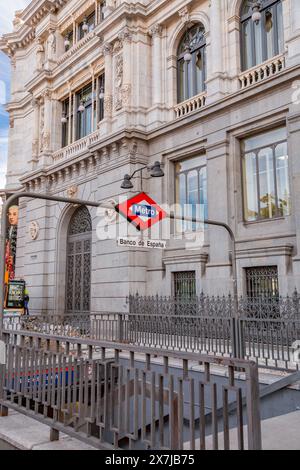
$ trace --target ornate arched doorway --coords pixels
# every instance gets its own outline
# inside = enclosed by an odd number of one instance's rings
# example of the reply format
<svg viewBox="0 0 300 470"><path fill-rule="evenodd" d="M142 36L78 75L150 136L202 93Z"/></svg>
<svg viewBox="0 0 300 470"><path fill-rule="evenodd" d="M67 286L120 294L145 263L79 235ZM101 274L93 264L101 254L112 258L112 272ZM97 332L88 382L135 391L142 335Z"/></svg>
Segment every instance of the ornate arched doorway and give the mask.
<svg viewBox="0 0 300 470"><path fill-rule="evenodd" d="M86 207L82 206L76 210L71 219L69 225L67 240L67 257L66 280L66 313L79 314L90 313L91 281L91 258L92 236L92 223L90 213Z"/></svg>

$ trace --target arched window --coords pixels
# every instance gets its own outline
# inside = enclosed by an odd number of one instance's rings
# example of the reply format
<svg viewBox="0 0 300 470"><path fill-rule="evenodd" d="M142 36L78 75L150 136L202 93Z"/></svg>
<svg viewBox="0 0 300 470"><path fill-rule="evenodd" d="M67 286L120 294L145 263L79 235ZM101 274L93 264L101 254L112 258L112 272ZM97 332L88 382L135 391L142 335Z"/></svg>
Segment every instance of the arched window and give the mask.
<svg viewBox="0 0 300 470"><path fill-rule="evenodd" d="M179 46L177 55L178 59L177 73L178 79L178 101L179 103L199 94L205 90L206 70L206 45L205 30L202 24L196 24L186 31ZM190 60L186 60L186 56L187 52Z"/></svg>
<svg viewBox="0 0 300 470"><path fill-rule="evenodd" d="M67 241L67 258L66 281L66 312L72 314L79 314L88 313L90 309L91 279L91 260L92 238L92 222L90 214L86 207L82 206L76 210L72 217L69 225Z"/></svg>
<svg viewBox="0 0 300 470"><path fill-rule="evenodd" d="M241 9L241 35L242 69L243 71L253 67L283 52L284 48L283 29L282 0L260 0L260 6L261 20L256 22L252 20L253 6L259 3L254 0L244 0Z"/></svg>

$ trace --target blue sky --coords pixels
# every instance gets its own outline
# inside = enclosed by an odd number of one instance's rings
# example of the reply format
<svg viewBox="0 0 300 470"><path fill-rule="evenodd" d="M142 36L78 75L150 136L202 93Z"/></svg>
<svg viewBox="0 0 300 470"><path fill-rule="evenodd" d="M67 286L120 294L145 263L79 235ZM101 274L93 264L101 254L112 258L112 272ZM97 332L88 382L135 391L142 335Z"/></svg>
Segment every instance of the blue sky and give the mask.
<svg viewBox="0 0 300 470"><path fill-rule="evenodd" d="M0 188L5 187L5 177L7 154L8 126L8 116L4 108L5 102L9 101L10 79L10 64L8 58L0 51ZM12 22L15 10L20 10L24 8L29 4L31 0L13 0L5 2L1 2L0 17L0 35L12 31Z"/></svg>

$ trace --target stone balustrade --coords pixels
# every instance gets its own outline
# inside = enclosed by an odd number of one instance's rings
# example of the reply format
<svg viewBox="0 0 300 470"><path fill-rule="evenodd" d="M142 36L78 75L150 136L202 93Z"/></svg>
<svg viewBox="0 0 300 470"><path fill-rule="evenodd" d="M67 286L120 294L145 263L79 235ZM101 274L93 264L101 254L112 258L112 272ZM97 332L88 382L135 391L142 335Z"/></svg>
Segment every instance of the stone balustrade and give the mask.
<svg viewBox="0 0 300 470"><path fill-rule="evenodd" d="M58 66L65 62L72 56L75 54L89 42L95 37L95 33L96 32L92 31L91 32L85 35L81 40L76 43L67 51L60 57L57 60L57 64Z"/></svg>
<svg viewBox="0 0 300 470"><path fill-rule="evenodd" d="M81 154L88 150L89 146L96 143L100 140L100 131L98 130L93 133L61 149L53 154L53 164Z"/></svg>
<svg viewBox="0 0 300 470"><path fill-rule="evenodd" d="M204 107L206 103L206 99L207 95L206 92L202 92L202 93L196 96L176 105L174 109L175 111L175 116L176 118L180 118Z"/></svg>
<svg viewBox="0 0 300 470"><path fill-rule="evenodd" d="M251 68L239 75L239 81L242 90L250 86L258 83L277 74L282 71L285 67L285 59L283 55L279 55L263 63L258 66Z"/></svg>

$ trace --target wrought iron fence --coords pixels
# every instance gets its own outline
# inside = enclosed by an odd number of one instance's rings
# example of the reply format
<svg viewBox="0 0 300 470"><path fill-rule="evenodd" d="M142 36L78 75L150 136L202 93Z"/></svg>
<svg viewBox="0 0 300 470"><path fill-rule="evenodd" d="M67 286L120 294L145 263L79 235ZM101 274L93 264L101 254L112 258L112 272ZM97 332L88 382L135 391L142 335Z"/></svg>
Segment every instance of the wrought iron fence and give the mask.
<svg viewBox="0 0 300 470"><path fill-rule="evenodd" d="M300 339L300 297L296 291L292 296L279 298L263 302L259 299L239 299L237 312L235 308L232 296L212 297L202 295L186 301L172 297L149 297L133 296L128 299L130 313L113 313L105 312L89 316L65 315L42 315L38 317L23 317L18 320L5 319L5 331L34 331L45 334L52 334L67 337L78 337L137 345L144 347L162 348L169 351L198 352L204 354L246 358L256 361L260 366L285 370L300 370L300 362L297 358L297 343Z"/></svg>
<svg viewBox="0 0 300 470"><path fill-rule="evenodd" d="M216 449L220 448L261 449L258 377L257 367L254 362L187 353L173 352L77 338L63 338L52 335L41 335L37 333L8 332L4 334L7 353L7 360L1 375L0 401L2 416L7 408L20 411L50 426L53 433L61 431L100 448L129 449ZM220 365L225 371L224 376L217 375ZM238 436L234 445L232 435Z"/></svg>

